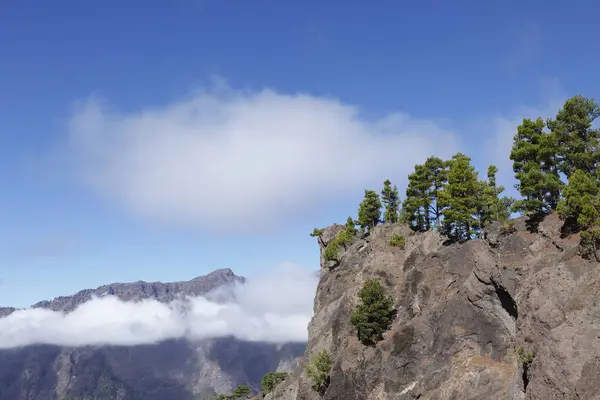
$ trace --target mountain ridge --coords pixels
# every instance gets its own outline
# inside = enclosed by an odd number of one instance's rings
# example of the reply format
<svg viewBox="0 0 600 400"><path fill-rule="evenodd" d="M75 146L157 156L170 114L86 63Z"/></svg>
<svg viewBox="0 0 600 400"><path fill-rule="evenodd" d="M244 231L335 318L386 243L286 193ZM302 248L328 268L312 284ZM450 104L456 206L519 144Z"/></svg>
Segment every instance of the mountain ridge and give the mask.
<svg viewBox="0 0 600 400"><path fill-rule="evenodd" d="M255 391L260 390L260 380L267 371L291 371L300 355L304 352L305 343L284 343L248 342L227 336L199 340L175 339L164 340L158 343L130 346L99 345L74 347L47 345L32 345L24 347L0 350L0 400L62 400L70 397L99 400L162 400L172 398L182 400L214 399L217 393L229 393L239 384L247 384ZM149 299L165 303L187 296L205 296L218 289L226 289L246 282L246 278L235 275L231 269L225 268L186 281L174 282L150 282L140 281L102 285L94 289L85 289L72 294L38 302L31 307L51 310L68 314L94 296L112 295L128 303ZM219 296L211 297L212 301L232 300L233 291L226 291ZM0 308L0 318L19 310L12 307Z"/></svg>
<svg viewBox="0 0 600 400"><path fill-rule="evenodd" d="M217 287L234 284L243 284L248 281L245 277L236 275L230 268L220 268L203 275L197 276L189 280L168 282L139 280L130 282L115 282L99 286L95 288L86 288L69 295L56 296L51 300L41 300L28 307L20 308L9 306L0 306L0 317L8 315L14 311L29 308L46 308L55 311L62 311L69 312L86 301L90 300L92 296L114 295L124 301L137 301L142 299L153 298L161 302L173 301L178 295L197 296L205 295Z"/></svg>

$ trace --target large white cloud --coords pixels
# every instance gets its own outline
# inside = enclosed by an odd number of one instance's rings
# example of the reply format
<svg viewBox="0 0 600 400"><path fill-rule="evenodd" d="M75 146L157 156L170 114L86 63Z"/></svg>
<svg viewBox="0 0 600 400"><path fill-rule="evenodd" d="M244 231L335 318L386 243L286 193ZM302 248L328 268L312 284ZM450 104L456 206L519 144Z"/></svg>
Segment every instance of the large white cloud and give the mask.
<svg viewBox="0 0 600 400"><path fill-rule="evenodd" d="M163 340L177 338L198 339L231 335L243 340L277 342L307 341L307 326L313 313L313 300L318 278L315 272L288 263L275 270L269 271L233 289L236 301L225 303L211 301L212 296L191 298L166 304L153 300L146 300L138 302L124 302L113 296L97 297L81 305L71 313L56 312L40 308L19 310L4 318L0 318L0 348L12 348L35 344L48 344L70 346L97 345L135 345L156 343Z"/></svg>
<svg viewBox="0 0 600 400"><path fill-rule="evenodd" d="M363 118L357 108L333 99L300 94L288 95L269 90L245 92L225 88L201 92L176 104L132 113L111 112L102 101L91 99L81 104L70 120L70 149L76 160L76 169L87 183L140 215L167 222L201 227L226 232L267 231L286 221L324 207L348 196L355 196L367 187L379 187L385 178L405 180L415 164L434 154L447 158L459 148L455 135L430 121L414 119L405 114L391 114L375 120Z"/></svg>

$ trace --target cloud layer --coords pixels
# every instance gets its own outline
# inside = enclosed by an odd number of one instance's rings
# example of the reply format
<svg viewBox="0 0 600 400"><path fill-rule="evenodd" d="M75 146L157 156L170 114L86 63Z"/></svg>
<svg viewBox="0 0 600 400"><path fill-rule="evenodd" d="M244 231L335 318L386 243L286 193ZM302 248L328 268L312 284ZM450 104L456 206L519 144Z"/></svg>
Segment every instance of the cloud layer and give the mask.
<svg viewBox="0 0 600 400"><path fill-rule="evenodd" d="M69 149L76 163L75 168L86 183L139 215L170 223L200 227L230 233L268 231L294 218L358 193L388 177L399 182L405 180L415 164L433 154L448 157L459 149L455 135L430 121L414 119L405 114L391 114L375 120L363 118L357 108L333 99L299 94L287 95L270 90L243 92L221 87L217 90L201 92L179 103L135 113L112 113L103 102L93 99L80 104L70 119Z"/></svg>
<svg viewBox="0 0 600 400"><path fill-rule="evenodd" d="M17 311L5 318L0 318L0 348L12 348L35 344L47 344L69 346L100 345L135 345L156 343L166 339L185 338L193 340L213 337L234 336L243 340L277 342L303 342L307 340L307 327L313 312L313 300L318 278L314 272L287 263L279 268L233 289L236 301L224 303L212 301L213 295L191 298L166 304L151 300L136 302L124 302L113 296L97 297L81 305L71 313L56 312L44 309L26 309Z"/></svg>

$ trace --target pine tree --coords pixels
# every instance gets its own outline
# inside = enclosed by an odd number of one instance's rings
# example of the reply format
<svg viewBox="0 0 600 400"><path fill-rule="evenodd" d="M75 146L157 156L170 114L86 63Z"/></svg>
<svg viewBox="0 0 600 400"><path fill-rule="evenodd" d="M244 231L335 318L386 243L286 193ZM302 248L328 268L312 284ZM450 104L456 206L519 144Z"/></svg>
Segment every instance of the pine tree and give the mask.
<svg viewBox="0 0 600 400"><path fill-rule="evenodd" d="M425 231L429 229L428 215L426 212L424 205L426 197L426 189L427 185L425 171L425 167L422 165L415 165L415 172L409 175L409 180L406 192L406 197L402 205L402 210L405 218L405 222L415 231Z"/></svg>
<svg viewBox="0 0 600 400"><path fill-rule="evenodd" d="M265 396L269 393L273 391L278 384L282 382L290 376L290 373L284 372L267 372L261 380L261 396Z"/></svg>
<svg viewBox="0 0 600 400"><path fill-rule="evenodd" d="M600 258L598 252L600 245L600 183L592 174L579 169L576 169L570 177L568 183L563 192L564 198L559 202L558 209L559 215L565 220L568 227L572 230L581 230L581 248L583 256L587 258L593 257L600 262Z"/></svg>
<svg viewBox="0 0 600 400"><path fill-rule="evenodd" d="M312 356L311 362L304 368L308 377L312 379L312 384L311 386L313 390L321 395L323 395L327 389L330 383L330 371L333 364L329 352L324 349Z"/></svg>
<svg viewBox="0 0 600 400"><path fill-rule="evenodd" d="M591 174L582 170L578 169L569 178L568 185L564 188L563 193L564 198L560 200L557 210L560 216L564 219L575 229L588 229L599 216L600 200L597 195L600 193L600 185L597 179Z"/></svg>
<svg viewBox="0 0 600 400"><path fill-rule="evenodd" d="M239 385L235 390L233 394L233 398L237 399L242 398L247 398L252 392L248 385Z"/></svg>
<svg viewBox="0 0 600 400"><path fill-rule="evenodd" d="M429 213L431 218L430 226L435 221L436 228L440 226L443 211L437 200L439 192L443 189L447 181L448 167L448 162L443 161L439 158L435 157L430 157L426 160L425 165L428 186L426 191L427 199L426 205L429 209Z"/></svg>
<svg viewBox="0 0 600 400"><path fill-rule="evenodd" d="M360 204L358 212L358 217L357 224L361 227L361 231L371 230L374 227L380 222L381 214L381 204L377 192L373 190L365 190L364 200Z"/></svg>
<svg viewBox="0 0 600 400"><path fill-rule="evenodd" d="M381 193L382 202L385 208L384 221L387 223L394 223L398 222L399 204L399 195L397 187L394 185L392 188L390 179L386 179L384 182L384 187Z"/></svg>
<svg viewBox="0 0 600 400"><path fill-rule="evenodd" d="M426 161L424 165L415 165L415 172L409 175L409 181L406 192L406 198L402 205L403 211L406 221L414 231L425 231L430 229L432 225L439 227L441 223L442 209L438 201L438 193L445 185L447 178L447 163L436 157L429 157Z"/></svg>
<svg viewBox="0 0 600 400"><path fill-rule="evenodd" d="M474 216L477 211L477 204L478 194L481 188L478 178L477 172L471 164L471 159L462 153L457 153L449 163L449 168L447 178L447 184L438 194L440 205L444 207L443 212L444 222L443 232L455 240L470 239L473 234L477 225L477 221Z"/></svg>
<svg viewBox="0 0 600 400"><path fill-rule="evenodd" d="M539 117L536 121L525 119L519 127L515 136L510 158L513 162L513 169L515 173L515 178L520 182L514 187L518 189L523 199L515 202L514 209L529 214L546 214L555 209L559 198L561 185L559 174L557 157L558 149L554 136L544 132L545 122Z"/></svg>
<svg viewBox="0 0 600 400"><path fill-rule="evenodd" d="M490 165L488 168L487 175L488 181L479 181L479 187L477 191L476 208L477 229L479 230L479 236L481 236L482 230L486 226L493 221L504 221L510 217L510 208L515 199L507 197L499 198L500 194L506 189L502 186L496 186L496 174L498 170L496 166Z"/></svg>
<svg viewBox="0 0 600 400"><path fill-rule="evenodd" d="M349 236L354 236L356 232L356 227L355 229L356 222L349 216L347 219L345 226L345 233L346 231Z"/></svg>
<svg viewBox="0 0 600 400"><path fill-rule="evenodd" d="M385 293L384 289L379 281L375 279L367 279L364 284L359 294L360 301L356 308L351 315L351 323L356 327L358 339L364 344L373 344L378 341L383 339L383 333L388 330L397 312L393 309L393 298Z"/></svg>
<svg viewBox="0 0 600 400"><path fill-rule="evenodd" d="M600 114L600 108L594 100L578 95L567 100L554 119L548 120L547 125L555 140L559 155L559 169L568 178L578 169L595 176L597 167L600 160L600 129L592 129L592 123Z"/></svg>

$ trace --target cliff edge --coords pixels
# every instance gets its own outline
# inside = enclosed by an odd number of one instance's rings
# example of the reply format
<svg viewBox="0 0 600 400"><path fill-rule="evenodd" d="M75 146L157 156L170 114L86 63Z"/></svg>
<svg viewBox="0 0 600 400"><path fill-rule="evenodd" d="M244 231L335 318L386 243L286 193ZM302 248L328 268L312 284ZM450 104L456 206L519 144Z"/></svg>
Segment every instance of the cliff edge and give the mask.
<svg viewBox="0 0 600 400"><path fill-rule="evenodd" d="M379 224L367 238L354 237L352 242L340 250L339 262L327 262L321 256L322 268L314 305L314 316L309 326L309 341L305 355L292 375L267 396L266 400L335 399L339 400L384 399L449 399L545 399L600 399L600 270L598 264L582 259L578 253L579 236L561 236L562 223L556 215L549 215L535 227L524 217L505 223L494 223L486 229L485 238L448 245L437 232L414 233L407 226ZM367 278L377 278L394 300L397 313L392 326L375 346L366 346L359 342L349 316L358 302L358 293ZM322 397L314 391L304 369L312 357L323 348L331 354L330 383ZM344 227L335 225L326 229L319 237L321 252ZM388 241L393 233L406 237L405 248L389 246Z"/></svg>

